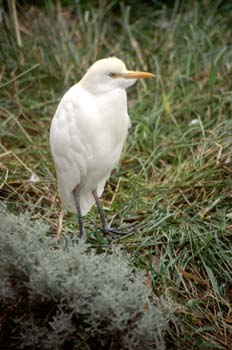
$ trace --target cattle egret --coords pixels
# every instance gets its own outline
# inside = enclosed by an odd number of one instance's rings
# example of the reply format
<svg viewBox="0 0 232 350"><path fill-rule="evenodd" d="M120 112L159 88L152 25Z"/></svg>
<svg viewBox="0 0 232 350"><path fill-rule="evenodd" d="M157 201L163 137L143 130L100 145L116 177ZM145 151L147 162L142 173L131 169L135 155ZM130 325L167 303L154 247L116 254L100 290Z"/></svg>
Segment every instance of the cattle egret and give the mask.
<svg viewBox="0 0 232 350"><path fill-rule="evenodd" d="M64 212L70 205L72 209L77 211L80 233L80 238L85 234L82 217L88 213L92 205L96 202L102 225L102 232L109 234L120 232L108 226L99 199L103 192L105 184L110 175L112 170L118 164L130 124L130 120L127 109L127 97L125 89L133 85L138 78L146 78L155 77L152 73L127 70L125 64L119 59L115 57L97 60L87 71L81 80L67 91L60 102L53 118L50 131L50 144L57 175L58 187Z"/></svg>

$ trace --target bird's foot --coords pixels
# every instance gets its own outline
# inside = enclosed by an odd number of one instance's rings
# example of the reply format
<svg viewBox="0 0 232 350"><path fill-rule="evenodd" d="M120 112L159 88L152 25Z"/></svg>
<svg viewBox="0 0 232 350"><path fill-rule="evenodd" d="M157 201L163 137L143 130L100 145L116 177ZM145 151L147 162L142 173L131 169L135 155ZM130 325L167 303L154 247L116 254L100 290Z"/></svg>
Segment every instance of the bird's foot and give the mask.
<svg viewBox="0 0 232 350"><path fill-rule="evenodd" d="M103 234L108 235L114 238L114 237L118 237L129 234L130 233L132 232L130 231L124 231L120 229L117 229L112 227L106 226L107 227L102 227L101 229L103 233Z"/></svg>

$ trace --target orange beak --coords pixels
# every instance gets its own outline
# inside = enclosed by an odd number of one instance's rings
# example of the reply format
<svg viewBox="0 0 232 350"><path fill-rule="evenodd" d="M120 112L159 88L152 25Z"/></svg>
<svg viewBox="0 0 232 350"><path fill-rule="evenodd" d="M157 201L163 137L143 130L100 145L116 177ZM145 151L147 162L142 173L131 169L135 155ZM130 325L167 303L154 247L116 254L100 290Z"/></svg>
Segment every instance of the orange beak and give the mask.
<svg viewBox="0 0 232 350"><path fill-rule="evenodd" d="M137 71L128 71L125 73L115 74L115 77L121 77L127 79L131 79L148 78L152 78L156 76L153 73Z"/></svg>

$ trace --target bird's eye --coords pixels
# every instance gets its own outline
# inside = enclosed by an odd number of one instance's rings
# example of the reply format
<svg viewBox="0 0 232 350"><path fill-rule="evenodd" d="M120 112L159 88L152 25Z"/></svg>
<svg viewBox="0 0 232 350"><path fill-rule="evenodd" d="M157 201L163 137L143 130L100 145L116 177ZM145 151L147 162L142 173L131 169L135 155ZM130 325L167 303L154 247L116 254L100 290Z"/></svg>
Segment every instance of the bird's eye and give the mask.
<svg viewBox="0 0 232 350"><path fill-rule="evenodd" d="M114 73L110 73L109 75L111 78L115 78L115 74Z"/></svg>

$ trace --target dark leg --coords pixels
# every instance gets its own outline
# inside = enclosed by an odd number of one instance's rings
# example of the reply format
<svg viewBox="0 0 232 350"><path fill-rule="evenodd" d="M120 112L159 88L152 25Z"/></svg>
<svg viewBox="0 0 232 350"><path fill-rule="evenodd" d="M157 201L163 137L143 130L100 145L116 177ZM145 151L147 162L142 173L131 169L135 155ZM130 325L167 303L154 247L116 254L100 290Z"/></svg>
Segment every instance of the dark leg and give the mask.
<svg viewBox="0 0 232 350"><path fill-rule="evenodd" d="M99 198L97 194L96 190L95 190L92 192L97 206L100 218L102 225L102 232L106 234L113 235L119 235L126 234L126 232L122 232L116 229L112 228L110 228L106 220L102 206Z"/></svg>
<svg viewBox="0 0 232 350"><path fill-rule="evenodd" d="M85 232L83 224L83 220L82 218L80 204L80 199L79 188L78 186L74 189L73 193L76 206L77 212L78 221L79 225L80 234L80 238L83 238L85 236Z"/></svg>
<svg viewBox="0 0 232 350"><path fill-rule="evenodd" d="M108 226L104 213L102 206L100 202L100 200L96 192L96 190L94 190L93 193L94 198L97 206L98 210L102 225L103 232L106 232L108 228Z"/></svg>

